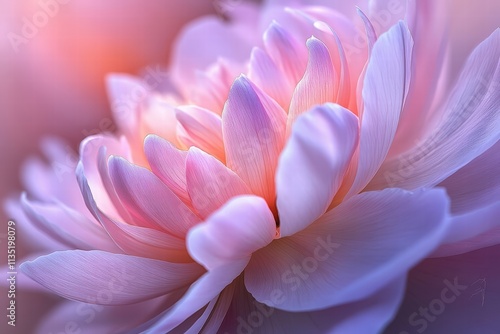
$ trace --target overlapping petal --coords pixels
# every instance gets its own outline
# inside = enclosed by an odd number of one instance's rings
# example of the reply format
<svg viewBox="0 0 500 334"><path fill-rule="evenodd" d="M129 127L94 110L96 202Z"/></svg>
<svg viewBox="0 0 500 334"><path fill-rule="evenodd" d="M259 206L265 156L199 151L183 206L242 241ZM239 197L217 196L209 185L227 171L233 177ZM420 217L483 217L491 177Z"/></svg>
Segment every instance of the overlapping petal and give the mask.
<svg viewBox="0 0 500 334"><path fill-rule="evenodd" d="M276 178L277 206L280 219L281 236L290 236L306 227L326 211L340 186L358 142L358 118L348 110L338 105L327 104L315 108L300 117L295 123L291 136L280 157Z"/></svg>
<svg viewBox="0 0 500 334"><path fill-rule="evenodd" d="M250 293L260 302L289 311L310 311L347 303L365 298L383 286L385 282L398 278L433 250L441 242L447 229L448 221L446 214L449 207L448 199L444 190L421 191L412 193L397 189L387 189L379 192L369 192L357 195L339 205L304 230L289 237L274 241L271 245L255 253L245 272L245 284ZM269 299L274 290L282 290L286 296L286 300L278 305Z"/></svg>

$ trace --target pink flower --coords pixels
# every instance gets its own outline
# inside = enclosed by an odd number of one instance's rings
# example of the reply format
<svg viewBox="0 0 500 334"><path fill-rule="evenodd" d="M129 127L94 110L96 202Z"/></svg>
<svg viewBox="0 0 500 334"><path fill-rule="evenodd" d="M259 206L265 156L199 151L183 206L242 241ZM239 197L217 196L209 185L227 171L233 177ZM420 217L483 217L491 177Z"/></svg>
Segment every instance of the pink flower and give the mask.
<svg viewBox="0 0 500 334"><path fill-rule="evenodd" d="M403 297L407 272L427 256L451 256L499 243L500 181L493 168L497 165L500 134L499 93L500 32L499 28L474 50L453 90L445 80L446 50L445 25L441 22L446 6L426 1L402 3L395 1L373 1L369 8L314 6L290 6L268 5L262 10L243 4L229 14L230 24L211 17L197 22L182 34L173 57L171 70L174 87L161 92L151 80L113 74L108 81L111 101L120 134L91 136L82 142L78 161L53 142L46 145L54 163L66 158L65 167L76 165L77 183L70 172L44 170L45 165L32 163L27 175L32 197L22 196L23 211L46 236L47 247L62 250L23 264L22 269L29 277L64 297L86 303L106 305L87 322L89 332L241 332L301 332L360 333L381 331L394 316ZM58 319L65 319L83 305L68 304L58 311ZM53 329L56 325L49 321L41 329ZM36 182L47 178L46 186Z"/></svg>

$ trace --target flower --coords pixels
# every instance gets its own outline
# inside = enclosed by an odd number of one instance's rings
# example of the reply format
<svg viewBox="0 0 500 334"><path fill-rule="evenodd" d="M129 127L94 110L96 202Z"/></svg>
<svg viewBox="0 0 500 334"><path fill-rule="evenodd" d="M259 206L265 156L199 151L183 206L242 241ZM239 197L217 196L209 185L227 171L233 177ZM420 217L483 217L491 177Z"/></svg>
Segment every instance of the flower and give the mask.
<svg viewBox="0 0 500 334"><path fill-rule="evenodd" d="M22 271L40 284L67 298L93 304L109 305L100 315L105 322L92 323L90 331L176 332L340 332L378 332L384 328L396 312L403 296L407 272L428 255L450 256L498 243L497 237L486 238L481 234L498 230L498 177L492 172L500 139L499 82L500 33L498 29L473 51L457 84L451 90L443 75L446 45L445 30L440 18L444 6L425 1L403 3L376 1L368 8L313 6L267 6L262 12L247 4L230 13L230 24L211 18L198 22L183 34L173 56L172 79L176 89L157 91L148 81L121 75L110 76L109 87L114 112L120 129L120 134L91 136L81 144L75 182L70 173L54 173L63 182L42 187L33 180L28 182L37 200L22 196L23 209L46 235L60 242L62 250L23 264ZM65 156L50 142L47 146L57 161ZM43 167L34 165L28 176L38 179ZM491 182L469 184L487 174ZM132 312L125 322L115 321Z"/></svg>

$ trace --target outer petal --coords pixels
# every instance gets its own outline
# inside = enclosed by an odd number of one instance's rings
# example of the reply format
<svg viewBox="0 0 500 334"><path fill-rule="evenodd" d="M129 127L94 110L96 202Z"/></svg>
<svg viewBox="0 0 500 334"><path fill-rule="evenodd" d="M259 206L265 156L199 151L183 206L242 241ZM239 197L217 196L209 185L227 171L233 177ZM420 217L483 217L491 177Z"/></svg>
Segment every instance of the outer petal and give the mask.
<svg viewBox="0 0 500 334"><path fill-rule="evenodd" d="M380 36L374 46L370 60L367 68L362 91L364 109L360 117L361 123L360 136L359 159L356 176L348 195L353 195L361 191L375 174L383 162L392 143L398 123L400 114L404 105L410 82L411 57L413 41L407 27L404 23L398 23L386 33Z"/></svg>
<svg viewBox="0 0 500 334"><path fill-rule="evenodd" d="M442 103L448 89L449 73L448 59L450 58L448 52L450 38L448 32L450 26L449 22L452 15L448 14L451 7L451 1L445 0L437 2L432 0L377 0L378 4L375 18L388 13L397 13L404 12L404 7L408 7L406 20L415 42L413 58L411 85L406 104L400 119L394 143L390 150L388 157L400 154L411 148L435 126L441 115L438 106Z"/></svg>
<svg viewBox="0 0 500 334"><path fill-rule="evenodd" d="M289 312L270 307L255 300L245 288L241 279L236 282L237 286L235 296L219 332L224 333L239 333L243 332L268 333L329 333L333 334L356 333L373 333L381 331L397 310L404 293L405 279L398 278L364 300L319 311L305 312ZM278 291L270 297L275 298L279 301L286 301L287 293L282 291Z"/></svg>
<svg viewBox="0 0 500 334"><path fill-rule="evenodd" d="M499 244L500 242L500 201L488 206L456 216L452 217L449 231L441 246L432 254L435 257L439 257L456 255Z"/></svg>
<svg viewBox="0 0 500 334"><path fill-rule="evenodd" d="M445 234L448 224L446 213L448 209L448 201L444 190L432 190L427 192L411 193L398 189L388 189L383 191L363 193L348 200L326 214L319 220L303 231L290 237L274 241L270 246L255 253L245 272L245 283L248 289L258 301L290 311L316 310L362 299L404 274L437 246ZM288 292L286 301L278 305L268 299L275 289Z"/></svg>
<svg viewBox="0 0 500 334"><path fill-rule="evenodd" d="M194 147L190 149L187 159L186 168L188 190L192 205L195 209L202 217L206 217L221 207L231 198L240 195L252 193L244 182L232 171L215 158Z"/></svg>
<svg viewBox="0 0 500 334"><path fill-rule="evenodd" d="M446 112L440 125L420 143L410 151L393 159L386 161L369 186L369 189L378 189L387 185L409 189L434 186L490 148L500 139L500 78L500 27L493 34L477 47L469 59L461 76L458 83L444 108Z"/></svg>
<svg viewBox="0 0 500 334"><path fill-rule="evenodd" d="M20 267L29 277L66 298L87 302L92 298L97 304L117 305L134 303L163 295L188 285L204 272L198 264L176 264L163 261L118 254L114 254L100 251L63 251L53 253L49 255L40 257L33 261L23 263ZM105 300L102 295L104 290L110 292L111 296ZM122 289L118 290L121 285Z"/></svg>
<svg viewBox="0 0 500 334"><path fill-rule="evenodd" d="M209 217L207 221L194 227L189 233L187 241L190 255L210 271L193 284L183 298L170 310L164 311L164 317L160 318L149 330L153 332L164 333L170 331L207 304L213 299L243 271L254 251L269 244L275 236L275 228L274 219L266 203L263 199L253 196L241 196L232 200L218 211Z"/></svg>
<svg viewBox="0 0 500 334"><path fill-rule="evenodd" d="M500 202L500 173L498 172L500 167L500 140L495 145L439 184L446 188L451 200L451 209L454 214L462 214L488 205L495 202Z"/></svg>
<svg viewBox="0 0 500 334"><path fill-rule="evenodd" d="M224 143L226 152L227 166L236 172L247 184L254 193L266 199L269 205L273 207L275 200L274 176L279 154L283 146L286 115L280 106L263 93L244 76L240 76L234 83L232 87L222 115Z"/></svg>
<svg viewBox="0 0 500 334"><path fill-rule="evenodd" d="M342 180L358 142L358 118L348 110L338 105L328 104L317 107L303 115L296 121L292 134L281 155L276 176L277 198L277 206L280 219L280 228L282 237L292 235L306 227L326 211L336 192L340 187Z"/></svg>
<svg viewBox="0 0 500 334"><path fill-rule="evenodd" d="M59 202L45 203L41 203L29 200L25 193L21 197L21 204L25 212L36 227L40 228L40 233L44 233L51 236L56 240L72 248L82 249L86 250L97 249L114 252L119 252L119 250L107 233L98 223L81 214Z"/></svg>

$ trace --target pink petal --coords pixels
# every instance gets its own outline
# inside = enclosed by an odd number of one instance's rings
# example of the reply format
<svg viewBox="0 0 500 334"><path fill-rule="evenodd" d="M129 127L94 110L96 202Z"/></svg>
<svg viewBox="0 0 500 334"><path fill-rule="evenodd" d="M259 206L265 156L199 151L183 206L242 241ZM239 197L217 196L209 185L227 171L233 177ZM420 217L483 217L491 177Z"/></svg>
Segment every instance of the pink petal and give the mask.
<svg viewBox="0 0 500 334"><path fill-rule="evenodd" d="M200 71L196 72L196 76L197 82L191 93L190 100L196 105L209 110L219 115L221 114L226 100L228 92L234 78L232 75L231 67L225 59L218 59L216 63L212 65L205 71Z"/></svg>
<svg viewBox="0 0 500 334"><path fill-rule="evenodd" d="M147 328L151 333L167 333L181 324L219 295L243 270L248 261L246 260L240 260L221 266L206 273L192 285L186 293L171 309L167 309L155 323Z"/></svg>
<svg viewBox="0 0 500 334"><path fill-rule="evenodd" d="M154 229L138 226L131 225L112 219L102 212L97 206L90 189L81 163L77 166L76 174L84 200L89 210L102 225L116 244L125 252L132 255L162 259L174 262L189 262L190 258L185 249L184 240Z"/></svg>
<svg viewBox="0 0 500 334"><path fill-rule="evenodd" d="M294 88L282 73L275 63L265 51L259 48L255 47L252 51L250 58L249 73L249 79L266 92L272 98L277 101L284 110L288 110L291 98Z"/></svg>
<svg viewBox="0 0 500 334"><path fill-rule="evenodd" d="M110 176L117 193L124 205L129 211L134 218L142 221L145 227L158 227L179 238L184 238L188 230L201 220L164 184L151 172L146 169L132 164L122 158L115 157L111 157L108 163L109 164Z"/></svg>
<svg viewBox="0 0 500 334"><path fill-rule="evenodd" d="M307 54L305 48L289 33L284 29L274 20L269 27L264 33L264 44L269 55L272 59L281 69L287 77L291 85L294 87L303 75L307 64Z"/></svg>
<svg viewBox="0 0 500 334"><path fill-rule="evenodd" d="M282 236L290 236L303 229L323 214L327 209L340 186L358 142L358 118L348 110L333 104L327 104L316 107L298 118L295 124L290 138L281 155L276 176L277 198L277 206L280 219L280 231Z"/></svg>
<svg viewBox="0 0 500 334"><path fill-rule="evenodd" d="M242 63L246 61L253 45L257 44L247 32L253 28L255 21L251 20L241 20L228 24L219 18L214 16L201 18L186 28L180 35L172 56L172 62L173 76L182 88L189 87L195 82L195 72L198 70L204 70L210 65L214 63L220 58L230 59ZM246 11L249 17L254 17L255 11Z"/></svg>
<svg viewBox="0 0 500 334"><path fill-rule="evenodd" d="M456 172L438 185L445 187L451 199L451 210L456 215L466 213L498 201L500 198L500 173L498 173L498 166L500 166L500 140L495 145Z"/></svg>
<svg viewBox="0 0 500 334"><path fill-rule="evenodd" d="M244 76L240 76L233 84L222 116L224 141L226 153L227 166L237 173L256 195L265 198L269 205L273 206L275 201L275 193L274 178L278 157L283 146L286 115L282 108L261 91Z"/></svg>
<svg viewBox="0 0 500 334"><path fill-rule="evenodd" d="M368 189L376 189L388 185L408 189L434 186L493 146L500 138L500 114L498 110L500 106L500 91L499 87L500 67L500 27L475 49L468 61L454 90L444 108L446 112L439 126L434 128L432 132L420 143L406 153L385 162L371 183Z"/></svg>
<svg viewBox="0 0 500 334"><path fill-rule="evenodd" d="M374 45L377 39L377 35L375 31L371 21L370 20L361 9L357 8L357 12L363 21L365 28L367 38L369 55L370 57Z"/></svg>
<svg viewBox="0 0 500 334"><path fill-rule="evenodd" d="M220 117L211 111L195 106L182 106L176 109L176 117L180 124L180 129L183 131L178 132L179 140L188 147L195 146L216 157L220 160L224 162L225 158L224 146L222 136L222 121Z"/></svg>
<svg viewBox="0 0 500 334"><path fill-rule="evenodd" d="M201 217L206 217L217 210L231 198L240 195L252 193L247 186L234 172L229 169L218 160L193 146L189 151L186 163L186 169L188 189L189 194L193 207Z"/></svg>
<svg viewBox="0 0 500 334"><path fill-rule="evenodd" d="M431 255L435 257L452 256L499 244L500 242L500 221L498 218L500 215L500 204L497 200L496 203L491 204L475 210L459 215L453 216L450 222L451 227L447 235L442 242L442 245Z"/></svg>
<svg viewBox="0 0 500 334"><path fill-rule="evenodd" d="M254 251L269 244L274 239L276 227L273 216L264 200L255 196L240 196L228 202L225 206L208 218L205 222L198 225L189 232L187 242L189 251L192 257L208 269L208 272L193 284L181 300L170 310L165 311L163 316L148 330L152 332L165 333L176 327L211 301L243 271Z"/></svg>
<svg viewBox="0 0 500 334"><path fill-rule="evenodd" d="M86 250L97 249L114 252L120 251L104 229L94 221L61 203L41 203L29 200L24 193L21 198L21 204L26 213L40 230L40 233L44 233L50 235L56 240L72 248L82 249Z"/></svg>
<svg viewBox="0 0 500 334"><path fill-rule="evenodd" d="M16 222L20 222L17 227L17 233L23 234L23 240L32 247L32 251L41 252L45 254L49 251L49 252L68 249L68 245L64 242L64 243L55 240L53 234L48 234L41 231L37 226L38 222L30 219L23 208L20 202L20 196L7 198L4 203L3 207L6 214ZM3 236L7 236L5 232Z"/></svg>
<svg viewBox="0 0 500 334"><path fill-rule="evenodd" d="M106 213L112 217L117 219L121 217L125 219L129 218L129 214L124 209L113 188L106 179L109 178L107 171L99 168L99 160L108 157L112 154L122 156L128 159L131 159L130 147L124 137L118 139L110 135L98 135L85 138L80 145L80 158L82 169L86 176L90 189L95 195L95 200ZM104 147L105 151L101 151Z"/></svg>
<svg viewBox="0 0 500 334"><path fill-rule="evenodd" d="M399 23L384 34L380 36L373 48L371 57L365 74L362 94L364 107L361 118L359 160L355 180L348 194L349 197L360 192L367 184L375 174L383 162L392 143L402 109L404 105L410 82L411 59L413 41L407 27L404 23Z"/></svg>
<svg viewBox="0 0 500 334"><path fill-rule="evenodd" d="M435 127L443 113L437 107L442 104L447 92L452 87L448 87L450 74L448 60L450 55L448 53L450 45L449 31L450 15L448 15L450 5L443 1L438 2L431 0L410 1L407 6L404 1L393 2L389 7L390 1L381 1L376 2L385 2L385 13L404 11L404 7L407 7L407 20L414 42L414 50L411 88L408 94L407 101L401 116L393 145L390 150L388 157L396 156L410 149L430 131ZM419 70L423 68L427 69L425 71Z"/></svg>
<svg viewBox="0 0 500 334"><path fill-rule="evenodd" d="M155 135L150 135L146 137L144 144L144 149L152 171L174 192L177 197L181 199L186 203L190 202L189 196L187 191L185 165L186 163L187 151L183 151L176 148L169 142Z"/></svg>
<svg viewBox="0 0 500 334"><path fill-rule="evenodd" d="M252 258L245 271L245 284L249 291L258 301L289 311L305 311L322 309L326 307L340 305L365 298L392 281L400 277L434 249L445 235L448 226L446 214L448 207L446 193L442 190L434 190L426 192L412 193L397 189L388 189L380 192L368 192L355 196L336 207L306 229L292 236L274 241L270 246L253 254ZM286 292L286 300L279 304L268 300L275 289Z"/></svg>
<svg viewBox="0 0 500 334"><path fill-rule="evenodd" d="M276 232L275 220L265 201L261 198L254 196L240 196L231 200L211 216L203 223L196 226L189 232L187 240L188 249L192 257L199 263L203 265L209 270L229 262L244 259L248 260L253 252L269 244L275 236Z"/></svg>
<svg viewBox="0 0 500 334"><path fill-rule="evenodd" d="M40 257L33 261L23 263L20 269L31 278L65 298L86 302L93 298L97 304L118 305L134 303L157 297L188 285L204 272L198 264L178 264L157 260L98 251L63 251ZM105 297L104 292L108 293Z"/></svg>
<svg viewBox="0 0 500 334"><path fill-rule="evenodd" d="M307 111L315 105L334 101L334 97L336 89L335 84L337 80L328 49L324 43L313 37L306 42L309 50L309 61L304 76L297 86L293 95L290 106L287 123L287 132L289 133L296 118L301 114Z"/></svg>

